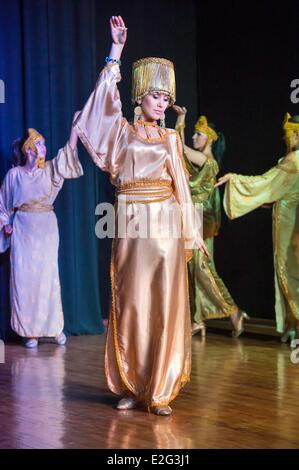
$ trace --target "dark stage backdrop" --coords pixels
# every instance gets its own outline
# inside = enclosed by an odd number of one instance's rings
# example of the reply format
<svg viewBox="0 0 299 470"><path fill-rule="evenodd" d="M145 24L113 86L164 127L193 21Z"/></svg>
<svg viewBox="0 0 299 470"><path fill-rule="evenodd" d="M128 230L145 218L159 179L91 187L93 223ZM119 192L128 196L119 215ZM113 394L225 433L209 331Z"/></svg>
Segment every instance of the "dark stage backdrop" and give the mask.
<svg viewBox="0 0 299 470"><path fill-rule="evenodd" d="M131 65L134 60L149 55L167 57L175 62L177 81L177 103L188 107L187 138L190 142L193 125L199 112L207 114L227 136L227 150L222 172L233 171L245 174L259 174L271 167L284 152L281 125L285 111L299 112L298 107L290 102L290 81L299 77L297 28L299 17L298 1L287 0L280 7L267 1L257 3L160 0L145 1L49 0L0 0L0 79L4 80L6 88L6 102L0 106L0 180L9 168L10 143L28 127L37 127L46 136L49 156L54 156L68 137L73 113L82 106L92 89L110 46L108 19L112 14L122 14L128 26L128 40L123 56L121 91L125 116L131 118L133 113L130 103ZM66 330L70 334L102 332L101 318L108 315L110 292L109 274L110 240L96 240L94 233L96 204L103 201L113 201L114 193L106 175L97 170L81 146L80 157L86 174L78 180L66 182L55 205L60 227L60 269ZM228 221L224 215L222 229L216 243L216 260L218 269L238 303L254 317L274 318L274 300L271 225L271 212L260 209L237 221ZM0 335L6 338L9 332L9 299L8 295L9 257L6 253L0 257ZM166 124L173 126L176 116L169 110Z"/></svg>
<svg viewBox="0 0 299 470"><path fill-rule="evenodd" d="M299 79L299 57L298 38L299 4L298 0L290 0L278 4L266 1L254 2L231 1L227 2L198 2L197 16L198 20L197 54L198 60L198 87L200 99L200 112L206 114L225 134L227 141L227 149L221 173L232 172L250 175L261 174L274 165L285 153L282 129L282 121L286 112L299 114L299 105L292 104L290 98L291 89L290 84L293 79ZM259 209L241 218L230 222L224 214L222 228L216 240L216 265L239 305L254 317L274 319L274 287L271 210ZM191 126L192 120L188 120Z"/></svg>
<svg viewBox="0 0 299 470"><path fill-rule="evenodd" d="M128 41L122 57L122 80L120 87L125 115L131 119L133 112L130 104L131 66L134 60L148 55L161 56L173 60L176 66L178 89L178 102L188 105L191 123L195 120L198 112L197 67L197 23L195 1L154 0L150 2L142 0L135 1L57 0L0 0L0 79L5 81L5 104L0 104L0 181L10 167L10 148L13 140L24 133L27 127L36 127L46 138L49 158L55 156L59 148L65 144L69 134L73 113L83 105L93 87L110 47L109 16L120 13L128 25ZM55 205L59 223L60 239L59 261L66 332L70 334L99 333L103 331L101 319L108 316L110 292L109 272L110 240L97 240L94 231L96 220L94 212L97 204L104 201L113 201L114 193L107 176L95 167L81 146L80 155L85 174L80 180L66 181ZM7 253L0 256L0 337L5 338L10 337L9 320L9 257ZM169 110L168 125L173 125L175 120L174 112Z"/></svg>

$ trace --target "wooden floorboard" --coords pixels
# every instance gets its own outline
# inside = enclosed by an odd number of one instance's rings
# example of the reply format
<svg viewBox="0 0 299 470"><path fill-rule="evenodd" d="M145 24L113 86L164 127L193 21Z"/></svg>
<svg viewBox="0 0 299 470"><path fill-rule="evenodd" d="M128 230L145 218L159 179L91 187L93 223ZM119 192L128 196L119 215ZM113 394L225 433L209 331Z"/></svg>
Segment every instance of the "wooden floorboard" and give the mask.
<svg viewBox="0 0 299 470"><path fill-rule="evenodd" d="M191 381L173 403L173 414L168 417L159 417L141 410L117 411L114 407L117 400L106 388L103 365L104 335L70 337L66 348L51 344L42 344L37 351L27 350L18 344L6 344L6 363L0 365L0 421L1 425L0 448L114 448L118 449L165 448L189 449L194 448L299 448L299 442L299 364L293 364L290 359L291 350L275 338L243 337L238 340L232 339L226 334L208 333L205 341L196 336L193 340L193 364Z"/></svg>

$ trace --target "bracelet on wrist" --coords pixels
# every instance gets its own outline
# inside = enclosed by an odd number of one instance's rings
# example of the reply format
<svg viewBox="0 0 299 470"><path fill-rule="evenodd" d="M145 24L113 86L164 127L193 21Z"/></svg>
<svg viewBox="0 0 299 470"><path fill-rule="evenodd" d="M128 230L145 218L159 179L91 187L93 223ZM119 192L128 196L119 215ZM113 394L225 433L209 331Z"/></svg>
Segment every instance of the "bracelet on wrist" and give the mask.
<svg viewBox="0 0 299 470"><path fill-rule="evenodd" d="M120 58L119 60L112 58L108 56L105 59L105 63L108 64L119 64L117 65L121 66L121 62Z"/></svg>

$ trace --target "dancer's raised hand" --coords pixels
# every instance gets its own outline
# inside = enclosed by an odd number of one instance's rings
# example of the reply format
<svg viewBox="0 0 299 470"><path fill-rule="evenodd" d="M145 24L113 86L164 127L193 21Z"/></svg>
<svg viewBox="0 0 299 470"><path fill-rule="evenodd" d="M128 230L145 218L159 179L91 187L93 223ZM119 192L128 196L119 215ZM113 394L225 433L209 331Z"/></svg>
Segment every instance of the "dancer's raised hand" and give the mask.
<svg viewBox="0 0 299 470"><path fill-rule="evenodd" d="M127 29L123 20L121 16L112 16L110 19L111 35L113 43L114 44L120 45L124 45L126 41L127 37Z"/></svg>
<svg viewBox="0 0 299 470"><path fill-rule="evenodd" d="M176 113L177 115L177 122L176 126L183 125L185 125L185 119L187 111L188 110L184 107L181 107L177 105L173 105L172 107Z"/></svg>
<svg viewBox="0 0 299 470"><path fill-rule="evenodd" d="M172 107L174 110L178 115L178 116L182 115L185 116L187 112L187 109L185 107L181 107L177 105L173 105Z"/></svg>

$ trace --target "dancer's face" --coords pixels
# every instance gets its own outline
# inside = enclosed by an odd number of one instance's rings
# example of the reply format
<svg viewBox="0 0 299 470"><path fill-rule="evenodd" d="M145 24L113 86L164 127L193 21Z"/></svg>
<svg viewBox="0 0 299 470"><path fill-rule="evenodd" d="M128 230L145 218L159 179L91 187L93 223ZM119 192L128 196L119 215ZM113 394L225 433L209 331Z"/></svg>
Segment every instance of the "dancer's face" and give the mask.
<svg viewBox="0 0 299 470"><path fill-rule="evenodd" d="M37 153L39 158L44 159L46 158L47 150L44 139L38 139L35 141L35 145L37 149Z"/></svg>
<svg viewBox="0 0 299 470"><path fill-rule="evenodd" d="M193 142L193 146L195 150L203 151L207 143L208 139L208 138L207 134L200 132L195 132L192 138Z"/></svg>
<svg viewBox="0 0 299 470"><path fill-rule="evenodd" d="M289 149L293 151L299 149L299 133L298 131L287 134L285 134L284 139L287 145L289 144Z"/></svg>
<svg viewBox="0 0 299 470"><path fill-rule="evenodd" d="M29 148L26 152L26 159L28 163L32 163L32 164L36 163L38 159L43 160L45 160L47 151L45 143L46 142L42 139L36 139L35 144L37 151L35 151Z"/></svg>
<svg viewBox="0 0 299 470"><path fill-rule="evenodd" d="M291 144L293 149L295 150L299 149L299 132L297 131L293 133L292 138Z"/></svg>
<svg viewBox="0 0 299 470"><path fill-rule="evenodd" d="M170 102L170 99L168 94L161 92L153 92L143 97L141 104L143 114L146 121L154 121L159 120L164 113Z"/></svg>

